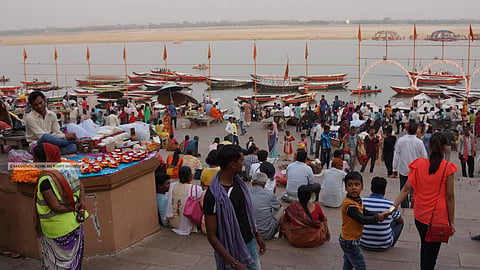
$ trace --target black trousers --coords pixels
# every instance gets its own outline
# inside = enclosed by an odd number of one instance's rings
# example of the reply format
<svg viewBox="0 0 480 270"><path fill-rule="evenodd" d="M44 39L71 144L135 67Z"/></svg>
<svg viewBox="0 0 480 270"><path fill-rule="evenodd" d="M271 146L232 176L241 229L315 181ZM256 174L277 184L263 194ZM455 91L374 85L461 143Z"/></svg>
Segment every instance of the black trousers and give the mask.
<svg viewBox="0 0 480 270"><path fill-rule="evenodd" d="M410 198L412 197L412 193L410 193L401 203L401 207L405 209L405 208L409 208L409 206ZM408 176L405 176L400 174L399 176L400 182L400 189L401 191L408 180Z"/></svg>
<svg viewBox="0 0 480 270"><path fill-rule="evenodd" d="M474 176L474 157L472 156L468 156L467 162L462 159L459 160L461 160L462 174L463 177L467 177L466 169L466 165L468 165L468 176L471 178L475 177Z"/></svg>
<svg viewBox="0 0 480 270"><path fill-rule="evenodd" d="M394 153L392 152L385 152L384 155L384 159L385 165L387 169L387 175L389 175L389 176L393 174L393 163Z"/></svg>
<svg viewBox="0 0 480 270"><path fill-rule="evenodd" d="M361 172L365 172L364 171L367 165L369 160L370 160L370 173L373 173L374 168L376 160L376 153L366 153L367 159L364 164L361 168Z"/></svg>
<svg viewBox="0 0 480 270"><path fill-rule="evenodd" d="M415 220L415 224L420 237L421 243L420 260L420 264L421 270L434 270L438 254L441 246L441 242L425 242L425 238L428 227L428 225Z"/></svg>
<svg viewBox="0 0 480 270"><path fill-rule="evenodd" d="M323 149L322 147L321 154L321 166L323 170L323 167L326 163L326 167L328 170L329 166L331 157L331 148L327 148Z"/></svg>

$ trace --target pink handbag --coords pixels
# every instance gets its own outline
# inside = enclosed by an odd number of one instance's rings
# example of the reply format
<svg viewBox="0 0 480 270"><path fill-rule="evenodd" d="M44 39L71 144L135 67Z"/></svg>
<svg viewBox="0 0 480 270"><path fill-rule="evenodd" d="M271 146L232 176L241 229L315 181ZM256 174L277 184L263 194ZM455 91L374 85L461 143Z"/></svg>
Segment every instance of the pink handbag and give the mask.
<svg viewBox="0 0 480 270"><path fill-rule="evenodd" d="M193 196L193 191L194 185L192 184L190 192L191 196L188 197L185 203L185 205L183 215L189 219L192 222L198 226L202 226L201 225L203 214L203 210L199 202L199 199L196 187L195 190L195 199Z"/></svg>

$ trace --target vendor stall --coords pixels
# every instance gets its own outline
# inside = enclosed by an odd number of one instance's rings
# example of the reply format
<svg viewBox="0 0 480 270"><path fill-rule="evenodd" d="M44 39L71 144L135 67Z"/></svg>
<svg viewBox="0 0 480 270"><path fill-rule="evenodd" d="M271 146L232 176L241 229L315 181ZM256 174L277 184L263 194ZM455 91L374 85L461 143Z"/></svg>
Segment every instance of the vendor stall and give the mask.
<svg viewBox="0 0 480 270"><path fill-rule="evenodd" d="M96 173L78 173L85 188L86 193L85 202L90 216L85 222L85 255L114 253L131 245L158 230L159 226L157 212L154 172L159 164L156 152L152 152L141 159L113 168L106 169ZM40 246L39 239L35 231L33 219L34 215L33 196L36 187L36 183L11 183L9 173L3 172L0 176L0 217L0 250L16 252L22 255L33 258L40 258Z"/></svg>

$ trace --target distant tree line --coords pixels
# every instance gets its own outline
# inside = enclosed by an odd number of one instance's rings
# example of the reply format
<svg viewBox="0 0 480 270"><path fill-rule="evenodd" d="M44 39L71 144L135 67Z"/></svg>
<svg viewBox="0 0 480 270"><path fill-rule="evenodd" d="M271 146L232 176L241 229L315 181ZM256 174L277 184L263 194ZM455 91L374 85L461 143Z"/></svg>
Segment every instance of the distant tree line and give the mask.
<svg viewBox="0 0 480 270"><path fill-rule="evenodd" d="M258 20L238 21L223 20L219 21L189 22L186 21L173 23L128 24L105 25L91 26L86 26L59 28L58 27L32 28L17 30L8 30L0 31L0 36L13 35L24 35L37 34L54 33L103 31L122 30L147 29L178 28L223 27L253 26L298 25L320 25L333 24L344 25L348 23L344 20L312 20L308 21L290 20ZM435 24L480 24L480 20L476 19L415 19L397 20L386 17L382 19L362 20L350 20L348 24L418 24L416 25L426 24L430 25Z"/></svg>

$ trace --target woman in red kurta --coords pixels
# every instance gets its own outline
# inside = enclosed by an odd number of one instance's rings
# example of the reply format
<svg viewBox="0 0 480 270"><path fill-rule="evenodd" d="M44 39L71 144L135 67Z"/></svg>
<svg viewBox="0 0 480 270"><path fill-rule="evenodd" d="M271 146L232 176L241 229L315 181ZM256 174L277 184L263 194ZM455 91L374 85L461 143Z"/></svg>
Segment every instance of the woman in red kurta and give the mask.
<svg viewBox="0 0 480 270"><path fill-rule="evenodd" d="M292 142L296 139L289 133L291 132L287 130L285 135L284 138L284 146L285 160L288 161L292 161L293 153L293 144Z"/></svg>
<svg viewBox="0 0 480 270"><path fill-rule="evenodd" d="M421 242L421 252L420 259L421 269L434 269L441 244L441 242L429 242L425 241L426 232L430 223L434 224L451 225L453 234L455 232L454 217L455 208L454 187L454 174L458 169L455 164L447 161L443 159L446 147L447 139L441 132L435 132L431 137L429 146L430 150L430 159L420 158L413 161L409 166L410 171L408 175L408 181L405 185L392 206L397 207L410 192L413 187L414 191L414 212L415 224L419 233Z"/></svg>

